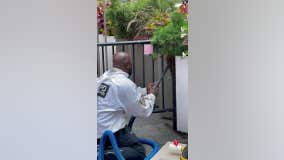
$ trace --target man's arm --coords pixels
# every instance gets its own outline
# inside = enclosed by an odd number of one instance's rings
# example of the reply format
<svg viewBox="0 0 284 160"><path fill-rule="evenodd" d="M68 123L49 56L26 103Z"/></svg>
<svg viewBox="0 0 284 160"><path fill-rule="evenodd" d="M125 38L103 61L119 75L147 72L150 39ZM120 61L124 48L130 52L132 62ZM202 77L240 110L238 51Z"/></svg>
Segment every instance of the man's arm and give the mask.
<svg viewBox="0 0 284 160"><path fill-rule="evenodd" d="M149 117L152 113L155 102L156 97L155 94L157 93L158 89L154 90L150 88L155 84L150 83L147 87L147 89L138 87L133 83L127 83L129 84L124 84L118 91L119 98L127 113L134 116L139 117Z"/></svg>

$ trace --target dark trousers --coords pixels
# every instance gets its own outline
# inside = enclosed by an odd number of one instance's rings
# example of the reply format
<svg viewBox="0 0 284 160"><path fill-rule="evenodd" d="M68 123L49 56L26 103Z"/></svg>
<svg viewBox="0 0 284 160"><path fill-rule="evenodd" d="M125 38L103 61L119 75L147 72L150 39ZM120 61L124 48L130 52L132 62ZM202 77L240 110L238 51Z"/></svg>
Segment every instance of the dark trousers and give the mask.
<svg viewBox="0 0 284 160"><path fill-rule="evenodd" d="M126 160L144 160L144 159L146 156L145 149L142 144L138 141L138 139L134 133L131 133L129 128L127 127L124 128L120 130L115 133L114 134L116 138L118 145L122 154ZM117 160L117 159L113 150L110 142L108 138L106 142L105 149L104 160ZM99 139L97 142L98 142L99 145Z"/></svg>

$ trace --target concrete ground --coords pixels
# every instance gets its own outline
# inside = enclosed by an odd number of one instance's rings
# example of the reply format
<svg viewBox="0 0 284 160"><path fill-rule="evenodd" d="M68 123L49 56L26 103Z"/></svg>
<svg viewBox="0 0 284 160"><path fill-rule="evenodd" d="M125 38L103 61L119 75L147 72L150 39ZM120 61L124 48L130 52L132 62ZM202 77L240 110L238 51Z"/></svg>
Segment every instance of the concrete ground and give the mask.
<svg viewBox="0 0 284 160"><path fill-rule="evenodd" d="M188 142L188 137L186 133L181 133L177 132L172 129L172 120L168 119L172 117L172 112L168 112L164 113L156 113L152 114L149 118L142 119L140 118L136 118L136 119L133 126L133 132L139 137L141 137L149 139L156 141L159 145L160 149L166 142L175 140L176 139L181 143L187 144ZM148 154L150 150L151 152L151 147L146 147L147 152Z"/></svg>

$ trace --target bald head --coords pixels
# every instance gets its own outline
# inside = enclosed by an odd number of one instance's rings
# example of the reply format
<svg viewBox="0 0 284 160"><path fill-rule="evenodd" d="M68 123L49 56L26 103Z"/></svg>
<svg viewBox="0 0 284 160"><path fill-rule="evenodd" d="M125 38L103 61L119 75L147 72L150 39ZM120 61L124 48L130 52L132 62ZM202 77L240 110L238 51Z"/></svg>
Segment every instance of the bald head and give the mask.
<svg viewBox="0 0 284 160"><path fill-rule="evenodd" d="M129 54L125 52L119 52L115 54L114 53L113 60L113 66L122 70L126 72L130 75L132 74L132 65L131 58Z"/></svg>

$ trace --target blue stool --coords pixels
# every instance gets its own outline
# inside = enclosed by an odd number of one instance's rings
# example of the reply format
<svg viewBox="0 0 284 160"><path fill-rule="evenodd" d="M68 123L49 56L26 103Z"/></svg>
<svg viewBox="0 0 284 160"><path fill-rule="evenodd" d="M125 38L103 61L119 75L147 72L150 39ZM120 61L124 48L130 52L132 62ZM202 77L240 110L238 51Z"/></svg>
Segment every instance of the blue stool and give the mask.
<svg viewBox="0 0 284 160"><path fill-rule="evenodd" d="M118 160L125 160L125 159L121 153L119 147L118 147L116 139L112 131L108 130L106 131L105 131L102 137L101 136L98 152L98 160L103 160L104 155L105 143L107 139L108 138L109 138L115 154ZM150 160L158 151L159 147L157 143L151 140L143 138L138 138L140 143L148 145L152 147L153 148L152 152L148 154L146 158L143 160ZM128 126L131 130L133 125L133 124L136 118L132 116L129 121Z"/></svg>

